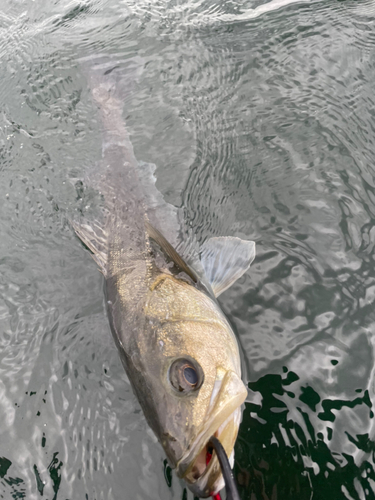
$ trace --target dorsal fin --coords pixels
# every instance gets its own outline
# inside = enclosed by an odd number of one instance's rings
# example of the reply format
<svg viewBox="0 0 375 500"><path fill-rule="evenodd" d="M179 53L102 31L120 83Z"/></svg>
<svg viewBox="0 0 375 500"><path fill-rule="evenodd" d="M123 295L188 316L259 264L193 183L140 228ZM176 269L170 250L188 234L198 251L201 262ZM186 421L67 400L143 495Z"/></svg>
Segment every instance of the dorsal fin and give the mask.
<svg viewBox="0 0 375 500"><path fill-rule="evenodd" d="M137 168L137 174L143 189L144 201L147 208L147 214L149 222L155 227L162 228L163 232L171 245L176 249L179 239L180 227L178 213L178 208L166 202L163 195L156 186L156 177L155 173L156 169L156 165L139 161Z"/></svg>
<svg viewBox="0 0 375 500"><path fill-rule="evenodd" d="M235 237L214 237L206 241L203 245L201 251L201 260L205 273L214 293L216 298L227 289L246 272L255 257L255 242L245 240Z"/></svg>
<svg viewBox="0 0 375 500"><path fill-rule="evenodd" d="M149 237L153 239L161 248L175 264L180 270L184 272L197 284L198 278L196 274L186 263L179 254L160 232L147 221L145 221L145 226Z"/></svg>

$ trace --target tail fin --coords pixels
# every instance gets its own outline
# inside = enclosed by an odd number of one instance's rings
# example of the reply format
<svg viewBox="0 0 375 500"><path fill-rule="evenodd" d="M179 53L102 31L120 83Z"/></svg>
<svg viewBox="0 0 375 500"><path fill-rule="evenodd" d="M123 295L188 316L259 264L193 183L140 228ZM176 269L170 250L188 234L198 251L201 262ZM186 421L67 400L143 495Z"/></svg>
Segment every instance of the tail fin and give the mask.
<svg viewBox="0 0 375 500"><path fill-rule="evenodd" d="M90 88L93 93L99 88L103 88L119 101L123 103L127 101L131 96L136 86L143 71L144 65L144 61L140 56L136 56L127 60L119 59L112 55L102 55L93 55L79 59L80 64L87 79Z"/></svg>

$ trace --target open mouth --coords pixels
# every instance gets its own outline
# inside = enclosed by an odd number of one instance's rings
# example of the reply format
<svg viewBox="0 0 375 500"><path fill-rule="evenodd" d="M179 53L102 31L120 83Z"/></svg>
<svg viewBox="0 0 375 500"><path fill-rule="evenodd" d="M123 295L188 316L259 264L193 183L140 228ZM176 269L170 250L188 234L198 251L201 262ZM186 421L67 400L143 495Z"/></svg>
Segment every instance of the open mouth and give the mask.
<svg viewBox="0 0 375 500"><path fill-rule="evenodd" d="M207 496L218 491L224 485L221 477L221 470L217 456L209 442L212 435L220 441L228 456L233 459L233 450L238 431L239 409L237 410L212 434L208 436L205 443L187 469L183 477L193 491L198 492L202 496Z"/></svg>
<svg viewBox="0 0 375 500"><path fill-rule="evenodd" d="M189 488L196 496L205 497L217 492L223 487L224 483L218 458L209 445L210 440L213 435L221 444L226 455L233 461L232 453L237 436L241 417L241 405L247 396L247 390L238 375L233 372L226 372L223 378L218 380L220 384L208 412L206 420L185 454L177 464L177 475L185 480Z"/></svg>
<svg viewBox="0 0 375 500"><path fill-rule="evenodd" d="M212 468L212 465L210 468L211 461L216 459L213 448L208 441L197 456L192 464L191 469L185 476L185 479L191 482L195 482L203 476L207 470ZM220 435L222 430L225 424L222 425L213 435L221 441Z"/></svg>

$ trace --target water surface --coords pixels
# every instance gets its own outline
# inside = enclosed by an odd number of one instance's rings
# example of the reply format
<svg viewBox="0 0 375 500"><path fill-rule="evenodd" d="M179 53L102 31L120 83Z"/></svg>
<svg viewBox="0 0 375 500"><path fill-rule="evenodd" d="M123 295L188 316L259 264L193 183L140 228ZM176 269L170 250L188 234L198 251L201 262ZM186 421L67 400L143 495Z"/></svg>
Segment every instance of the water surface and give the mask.
<svg viewBox="0 0 375 500"><path fill-rule="evenodd" d="M258 255L250 271L219 299L238 334L250 393L236 448L235 473L243 499L370 499L375 497L374 443L375 245L375 1L184 1L109 0L79 1L3 0L0 20L0 497L32 500L193 499L169 469L162 451L148 428L113 345L103 303L102 278L89 254L75 237L69 221L96 209L101 199L84 181L85 173L98 164L101 154L101 124L85 78L84 64L98 57L112 58L121 69L138 67L124 103L124 113L137 159L157 164L158 187L169 202L181 207L201 242L214 235L232 235L256 240Z"/></svg>

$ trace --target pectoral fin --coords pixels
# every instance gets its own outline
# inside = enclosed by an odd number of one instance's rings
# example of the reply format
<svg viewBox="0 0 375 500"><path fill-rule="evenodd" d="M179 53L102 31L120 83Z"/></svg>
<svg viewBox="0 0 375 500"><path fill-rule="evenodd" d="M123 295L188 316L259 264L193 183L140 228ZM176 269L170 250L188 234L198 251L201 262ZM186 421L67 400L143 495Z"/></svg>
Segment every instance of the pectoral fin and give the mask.
<svg viewBox="0 0 375 500"><path fill-rule="evenodd" d="M203 245L201 251L201 262L205 271L208 280L216 297L217 297L227 289L247 271L255 257L255 242L245 240L235 237L214 237L206 241Z"/></svg>

